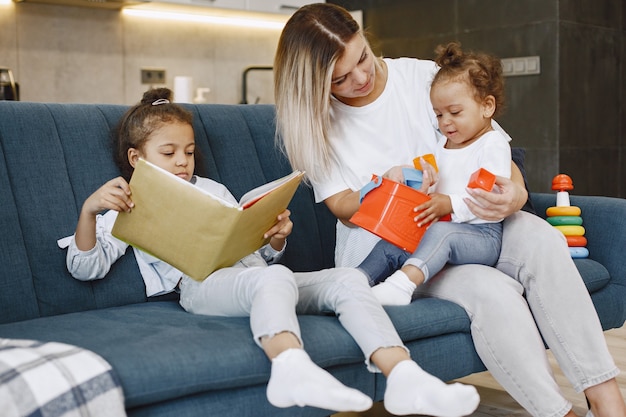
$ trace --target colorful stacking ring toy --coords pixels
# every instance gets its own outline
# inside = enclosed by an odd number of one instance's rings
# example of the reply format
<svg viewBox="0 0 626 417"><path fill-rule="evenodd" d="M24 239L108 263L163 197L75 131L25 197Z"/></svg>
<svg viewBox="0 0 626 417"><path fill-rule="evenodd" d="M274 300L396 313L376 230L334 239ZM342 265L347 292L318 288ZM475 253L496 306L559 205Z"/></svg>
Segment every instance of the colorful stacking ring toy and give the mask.
<svg viewBox="0 0 626 417"><path fill-rule="evenodd" d="M588 249L586 248L587 240L584 236L585 232L581 215L581 208L570 205L569 195L568 191L573 190L573 184L571 178L563 173L555 176L552 182L552 189L557 191L557 197L556 206L547 208L546 212L547 220L550 224L563 233L566 238L567 244L572 258L586 258L590 255Z"/></svg>

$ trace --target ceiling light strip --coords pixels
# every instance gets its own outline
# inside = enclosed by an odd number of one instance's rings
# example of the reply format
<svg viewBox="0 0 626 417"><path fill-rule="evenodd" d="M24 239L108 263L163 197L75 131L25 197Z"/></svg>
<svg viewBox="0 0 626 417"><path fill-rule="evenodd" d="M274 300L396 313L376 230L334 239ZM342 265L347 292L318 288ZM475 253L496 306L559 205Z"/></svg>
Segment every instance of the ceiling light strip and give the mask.
<svg viewBox="0 0 626 417"><path fill-rule="evenodd" d="M122 13L129 16L167 20L171 20L191 22L216 24L221 25L241 26L248 27L270 29L282 29L285 23L276 21L244 18L234 17L216 16L204 14L196 14L177 12L123 8Z"/></svg>

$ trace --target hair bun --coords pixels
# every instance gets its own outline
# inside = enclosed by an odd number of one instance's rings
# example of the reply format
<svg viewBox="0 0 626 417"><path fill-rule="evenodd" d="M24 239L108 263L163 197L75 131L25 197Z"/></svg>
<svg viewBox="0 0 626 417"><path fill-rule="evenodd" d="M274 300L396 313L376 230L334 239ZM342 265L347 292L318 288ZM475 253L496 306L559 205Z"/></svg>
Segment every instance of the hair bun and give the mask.
<svg viewBox="0 0 626 417"><path fill-rule="evenodd" d="M438 65L442 67L447 66L459 66L462 62L464 56L461 47L460 43L456 42L452 42L445 45L441 45L437 47L435 51L436 55L435 61Z"/></svg>
<svg viewBox="0 0 626 417"><path fill-rule="evenodd" d="M144 93L140 104L151 104L158 100L165 100L172 101L172 91L168 88L163 87L163 88L150 89Z"/></svg>

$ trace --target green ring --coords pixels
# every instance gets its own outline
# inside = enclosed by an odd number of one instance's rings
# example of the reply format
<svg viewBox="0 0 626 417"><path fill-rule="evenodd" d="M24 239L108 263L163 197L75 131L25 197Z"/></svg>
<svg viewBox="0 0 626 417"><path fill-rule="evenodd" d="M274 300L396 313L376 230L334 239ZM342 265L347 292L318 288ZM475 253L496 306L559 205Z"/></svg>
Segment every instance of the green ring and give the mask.
<svg viewBox="0 0 626 417"><path fill-rule="evenodd" d="M578 216L553 216L551 217L547 217L547 221L553 226L568 225L582 225L583 221L582 217Z"/></svg>

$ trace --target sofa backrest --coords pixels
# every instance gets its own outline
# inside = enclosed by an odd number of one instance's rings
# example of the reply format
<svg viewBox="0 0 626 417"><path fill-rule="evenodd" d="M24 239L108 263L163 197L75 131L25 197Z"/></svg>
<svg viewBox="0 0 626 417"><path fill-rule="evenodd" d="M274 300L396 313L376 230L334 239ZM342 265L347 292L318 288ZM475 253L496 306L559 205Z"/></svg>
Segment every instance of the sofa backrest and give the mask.
<svg viewBox="0 0 626 417"><path fill-rule="evenodd" d="M5 101L0 103L0 267L0 324L37 317L127 304L146 301L144 286L131 250L115 264L106 279L82 283L71 277L65 268L65 251L58 248L55 240L73 233L83 201L106 181L120 174L112 158L111 131L128 106L117 105L69 104L49 104ZM200 157L197 173L224 183L237 198L253 187L286 174L292 169L274 145L274 107L269 105L186 105L194 114L194 126ZM335 220L323 204L315 204L311 190L302 185L290 205L294 227L283 262L292 269L302 271L331 267L333 262Z"/></svg>

